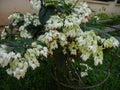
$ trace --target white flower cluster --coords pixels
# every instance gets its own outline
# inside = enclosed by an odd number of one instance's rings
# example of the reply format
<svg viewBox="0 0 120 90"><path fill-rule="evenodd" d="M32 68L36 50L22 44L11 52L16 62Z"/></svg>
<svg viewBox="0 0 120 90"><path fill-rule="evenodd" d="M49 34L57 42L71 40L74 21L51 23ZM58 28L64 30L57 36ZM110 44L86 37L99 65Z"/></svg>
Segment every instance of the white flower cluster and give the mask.
<svg viewBox="0 0 120 90"><path fill-rule="evenodd" d="M92 12L91 11L91 10L85 2L81 2L79 5L75 6L75 8L73 10L72 14L75 18L76 15L76 17L75 21L76 19L78 23L77 24L85 23L88 22L88 18L90 17ZM78 21L78 19L80 20L82 21Z"/></svg>
<svg viewBox="0 0 120 90"><path fill-rule="evenodd" d="M118 40L117 40L113 37L108 38L110 39L103 39L100 41L104 43L104 47L107 48L115 47L113 48L115 48L119 46L119 44Z"/></svg>
<svg viewBox="0 0 120 90"><path fill-rule="evenodd" d="M19 23L18 22L22 21L23 19L22 15L21 14L16 12L16 13L13 14L8 17L8 19L12 21L13 22L12 25L15 26Z"/></svg>
<svg viewBox="0 0 120 90"><path fill-rule="evenodd" d="M16 55L14 58L14 60L10 62L10 68L7 69L7 73L10 75L14 74L12 75L18 79L20 79L20 77L24 78L26 72L28 67L28 63L24 58L20 58L22 57ZM15 57L16 57L16 58L15 59Z"/></svg>
<svg viewBox="0 0 120 90"><path fill-rule="evenodd" d="M41 24L39 20L39 19L38 15L35 14L33 15L29 13L26 13L24 16L24 23L25 21L24 26L27 26L31 24L35 26L37 26Z"/></svg>
<svg viewBox="0 0 120 90"><path fill-rule="evenodd" d="M81 77L84 77L88 75L88 71L91 70L92 70L92 68L86 64L82 63L80 63L80 66L84 66L85 68L85 70L81 72Z"/></svg>
<svg viewBox="0 0 120 90"><path fill-rule="evenodd" d="M32 36L28 31L26 27L30 25L32 25L36 27L36 26L41 25L40 20L39 22L39 17L36 15L35 14L33 15L29 13L27 13L24 15L23 15L19 13L15 13L13 14L8 17L10 21L11 20L12 21L12 25L15 26L20 22L24 22L24 24L20 26L18 31L20 32L20 36L23 38L32 38ZM5 39L7 34L6 30L7 31L9 31L10 27L8 26L7 25L3 31L2 31L1 35L1 39Z"/></svg>
<svg viewBox="0 0 120 90"><path fill-rule="evenodd" d="M4 28L1 34L1 40L5 39L7 35L7 34L5 30Z"/></svg>
<svg viewBox="0 0 120 90"><path fill-rule="evenodd" d="M52 16L47 22L46 27L48 29L57 29L63 26L64 23L64 27L73 27L74 24L76 24L80 25L82 23L86 23L87 22L89 17L90 17L91 13L90 7L89 9L86 3L80 3L80 5L79 6L75 6L71 13L71 15L69 15L65 16L65 20L59 16L57 15Z"/></svg>
<svg viewBox="0 0 120 90"><path fill-rule="evenodd" d="M64 0L66 4L73 4L75 1L76 0Z"/></svg>
<svg viewBox="0 0 120 90"><path fill-rule="evenodd" d="M37 39L40 41L46 44L50 50L51 53L53 53L52 49L53 50L54 50L58 48L58 44L60 44L64 49L63 48L63 53L66 54L66 48L69 49L71 55L77 55L77 52L82 53L80 56L84 62L85 61L88 60L92 55L94 59L94 65L97 66L98 64L102 64L103 60L103 51L105 48L118 47L119 43L118 40L117 40L113 37L112 37L108 39L103 39L98 36L96 36L95 32L93 30L84 32L81 30L79 26L76 25L72 28L68 28L66 29L65 27L62 33L57 31L51 30L43 35L42 35ZM69 41L68 39L69 38L73 41ZM100 43L100 45L97 44Z"/></svg>
<svg viewBox="0 0 120 90"><path fill-rule="evenodd" d="M4 67L8 65L9 63L10 68L7 69L7 73L10 75L12 75L18 79L20 79L21 76L23 78L24 77L28 67L32 67L33 70L38 67L40 66L40 64L38 60L39 55L41 59L43 57L47 58L48 52L48 51L47 47L44 47L40 45L36 45L38 44L35 42L33 44L32 42L32 47L34 48L27 49L27 50L24 55L23 58L20 53L17 53L17 54L13 52L12 51L8 53L8 51L7 53L8 47L5 45L1 45L0 48L0 66Z"/></svg>
<svg viewBox="0 0 120 90"><path fill-rule="evenodd" d="M57 31L51 30L50 31L45 33L44 35L39 35L41 36L37 39L40 41L46 44L49 50L49 54L53 54L53 50L57 49L58 47L58 43L62 46L64 47L67 43L65 35Z"/></svg>
<svg viewBox="0 0 120 90"><path fill-rule="evenodd" d="M71 4L75 3L76 0L50 0L52 1L56 1L61 2L61 1L68 5L73 5ZM46 1L48 0L43 0Z"/></svg>
<svg viewBox="0 0 120 90"><path fill-rule="evenodd" d="M1 45L0 50L0 65L3 67L7 66L8 64L11 60L12 58L13 60L13 58L15 54L16 53L10 52L9 54L6 50L7 46L5 45Z"/></svg>
<svg viewBox="0 0 120 90"><path fill-rule="evenodd" d="M39 10L41 7L41 0L30 0L30 3L35 10Z"/></svg>
<svg viewBox="0 0 120 90"><path fill-rule="evenodd" d="M58 16L59 15L53 15L55 16L51 16L51 18L47 21L45 26L46 28L46 30L51 29L55 30L63 26L63 19Z"/></svg>

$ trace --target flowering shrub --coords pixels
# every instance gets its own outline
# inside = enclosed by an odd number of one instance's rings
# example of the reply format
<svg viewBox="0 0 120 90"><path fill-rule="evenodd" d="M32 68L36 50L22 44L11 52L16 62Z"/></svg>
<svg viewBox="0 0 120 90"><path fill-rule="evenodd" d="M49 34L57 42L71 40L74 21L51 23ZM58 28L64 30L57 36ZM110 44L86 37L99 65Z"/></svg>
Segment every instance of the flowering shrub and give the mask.
<svg viewBox="0 0 120 90"><path fill-rule="evenodd" d="M23 78L24 77L26 73L28 68L30 67L34 70L36 68L40 66L40 60L44 61L51 59L56 61L63 62L61 65L61 69L63 65L68 66L68 64L73 64L77 62L76 68L80 67L81 69L80 74L81 77L86 77L84 76L88 75L88 71L93 70L95 69L86 61L89 61L91 57L93 60L92 62L94 66L96 66L103 63L103 53L104 49L112 48L116 48L120 45L119 44L118 40L111 36L111 37L107 38L103 38L96 34L95 30L83 31L80 26L88 22L92 14L91 10L85 2L82 2L78 3L77 1L73 0L40 0L30 0L30 4L32 5L34 9L39 10L39 15L35 14L29 14L31 13L24 14L17 12L9 16L8 18L12 23L4 28L5 29L1 32L0 43L0 65L3 67L7 67L7 70L6 70L9 75L12 75L18 79Z"/></svg>

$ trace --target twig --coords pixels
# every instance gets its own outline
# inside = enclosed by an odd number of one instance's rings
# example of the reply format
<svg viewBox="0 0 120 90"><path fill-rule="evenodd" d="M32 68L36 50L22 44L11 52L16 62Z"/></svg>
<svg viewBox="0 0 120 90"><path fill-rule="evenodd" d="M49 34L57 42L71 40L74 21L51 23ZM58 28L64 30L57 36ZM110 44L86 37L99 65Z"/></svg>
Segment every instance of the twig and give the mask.
<svg viewBox="0 0 120 90"><path fill-rule="evenodd" d="M108 67L106 78L104 80L97 84L89 86L79 87L80 86L76 87L71 85L68 85L64 83L59 81L57 77L53 76L53 78L56 82L65 87L73 89L81 90L85 89L89 89L97 87L103 85L108 79L110 75L110 72L112 68L113 62L115 59L113 55L115 54L111 55L113 56L112 61L110 63ZM118 51L119 50L115 51L118 52Z"/></svg>
<svg viewBox="0 0 120 90"><path fill-rule="evenodd" d="M72 89L76 89L80 90L84 89L88 89L97 87L101 85L107 81L110 75L110 70L108 70L106 78L101 82L95 85L82 87L77 87L65 84L59 81L58 82L58 78L57 80L53 75L53 78L56 82L65 87L71 88Z"/></svg>

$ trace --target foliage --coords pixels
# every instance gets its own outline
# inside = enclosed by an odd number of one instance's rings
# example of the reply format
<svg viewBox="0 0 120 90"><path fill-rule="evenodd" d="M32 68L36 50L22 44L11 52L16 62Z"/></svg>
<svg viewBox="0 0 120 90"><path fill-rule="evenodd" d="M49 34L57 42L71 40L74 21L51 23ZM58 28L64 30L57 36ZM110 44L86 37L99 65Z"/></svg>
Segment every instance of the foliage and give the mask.
<svg viewBox="0 0 120 90"><path fill-rule="evenodd" d="M111 17L111 21L105 22L109 25L119 25L120 23L120 15L115 15Z"/></svg>
<svg viewBox="0 0 120 90"><path fill-rule="evenodd" d="M110 16L105 13L100 13L96 15L101 19L99 20L106 20L110 19Z"/></svg>

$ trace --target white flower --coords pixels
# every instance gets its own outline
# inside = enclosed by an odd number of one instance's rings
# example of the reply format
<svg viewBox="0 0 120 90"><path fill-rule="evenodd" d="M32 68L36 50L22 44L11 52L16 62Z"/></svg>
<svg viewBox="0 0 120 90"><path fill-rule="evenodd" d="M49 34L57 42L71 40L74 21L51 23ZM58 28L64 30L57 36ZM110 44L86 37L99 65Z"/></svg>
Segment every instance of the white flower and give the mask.
<svg viewBox="0 0 120 90"><path fill-rule="evenodd" d="M110 37L110 41L112 42L113 46L114 47L118 47L119 46L119 42L116 38L112 37Z"/></svg>
<svg viewBox="0 0 120 90"><path fill-rule="evenodd" d="M38 38L38 40L47 44L50 43L48 42L53 40L53 36L52 31L48 31L50 32L46 32L44 35L40 35Z"/></svg>
<svg viewBox="0 0 120 90"><path fill-rule="evenodd" d="M87 8L88 6L86 2L81 2L81 4L82 6Z"/></svg>
<svg viewBox="0 0 120 90"><path fill-rule="evenodd" d="M88 73L86 72L81 72L81 77L84 77L88 75Z"/></svg>
<svg viewBox="0 0 120 90"><path fill-rule="evenodd" d="M32 47L37 47L37 43L35 42L33 42L32 45Z"/></svg>
<svg viewBox="0 0 120 90"><path fill-rule="evenodd" d="M54 41L50 43L50 50L56 50L54 49L58 48L58 45L55 39Z"/></svg>
<svg viewBox="0 0 120 90"><path fill-rule="evenodd" d="M28 61L30 67L31 66L33 70L38 67L40 66L40 64L36 58L34 56L32 59L31 57Z"/></svg>
<svg viewBox="0 0 120 90"><path fill-rule="evenodd" d="M104 40L103 44L105 48L111 48L113 44L114 43L109 40L111 39L106 39L108 40Z"/></svg>
<svg viewBox="0 0 120 90"><path fill-rule="evenodd" d="M41 6L41 1L39 0L30 0L30 3L35 10L40 10Z"/></svg>
<svg viewBox="0 0 120 90"><path fill-rule="evenodd" d="M39 50L40 50L44 47L40 45L39 45L38 44L36 48Z"/></svg>
<svg viewBox="0 0 120 90"><path fill-rule="evenodd" d="M20 26L19 29L19 31L25 30L25 27L24 26Z"/></svg>
<svg viewBox="0 0 120 90"><path fill-rule="evenodd" d="M71 60L74 64L75 60L74 59Z"/></svg>
<svg viewBox="0 0 120 90"><path fill-rule="evenodd" d="M76 36L76 31L74 30L70 30L66 33L67 37L69 37L67 36L74 37Z"/></svg>
<svg viewBox="0 0 120 90"><path fill-rule="evenodd" d="M66 41L66 36L64 34L60 34L59 40L60 39L62 41Z"/></svg>
<svg viewBox="0 0 120 90"><path fill-rule="evenodd" d="M0 49L2 50L6 50L7 48L8 47L4 44L0 44L1 48Z"/></svg>
<svg viewBox="0 0 120 90"><path fill-rule="evenodd" d="M80 63L80 65L85 67L85 68L81 73L81 77L84 77L88 75L88 71L91 70L93 70L91 67L84 63Z"/></svg>
<svg viewBox="0 0 120 90"><path fill-rule="evenodd" d="M6 72L7 70L7 74L12 75L12 73L13 73L11 69L7 69Z"/></svg>
<svg viewBox="0 0 120 90"><path fill-rule="evenodd" d="M54 50L58 48L58 45L55 39L50 45L50 50Z"/></svg>
<svg viewBox="0 0 120 90"><path fill-rule="evenodd" d="M76 37L76 41L81 45L85 44L82 42L84 41L82 36L81 36L77 38Z"/></svg>
<svg viewBox="0 0 120 90"><path fill-rule="evenodd" d="M86 67L85 71L92 70L92 68L86 64L84 63L80 63L81 66L85 66Z"/></svg>
<svg viewBox="0 0 120 90"><path fill-rule="evenodd" d="M75 1L76 0L64 0L66 4L73 4Z"/></svg>
<svg viewBox="0 0 120 90"><path fill-rule="evenodd" d="M71 51L70 49L71 55L76 55L77 53L76 49L72 49Z"/></svg>
<svg viewBox="0 0 120 90"><path fill-rule="evenodd" d="M1 40L6 38L7 34L5 30L5 28L1 33Z"/></svg>
<svg viewBox="0 0 120 90"><path fill-rule="evenodd" d="M36 26L40 25L41 24L38 18L37 18L33 20L33 25Z"/></svg>
<svg viewBox="0 0 120 90"><path fill-rule="evenodd" d="M7 53L5 52L0 52L0 63L2 67L4 67L8 65L13 58L15 54L14 52Z"/></svg>
<svg viewBox="0 0 120 90"><path fill-rule="evenodd" d="M17 67L13 73L15 78L16 77L18 79L20 79L21 76L23 78L25 75L26 70L20 69L18 68Z"/></svg>
<svg viewBox="0 0 120 90"><path fill-rule="evenodd" d="M103 52L101 47L99 47L98 51L93 55L94 59L94 65L97 66L98 64L102 64L103 62Z"/></svg>
<svg viewBox="0 0 120 90"><path fill-rule="evenodd" d="M21 76L23 78L24 77L28 67L28 63L26 62L24 58L20 59L16 59L10 63L10 68L6 70L9 75L10 75L14 74L12 75L18 79L20 79Z"/></svg>
<svg viewBox="0 0 120 90"><path fill-rule="evenodd" d="M33 18L35 17L29 13L27 13L24 15L24 19L26 26L32 23L32 20L35 20Z"/></svg>
<svg viewBox="0 0 120 90"><path fill-rule="evenodd" d="M62 48L64 49L62 51L64 55L67 54L66 48Z"/></svg>
<svg viewBox="0 0 120 90"><path fill-rule="evenodd" d="M67 27L73 26L73 22L68 21L70 20L65 19L64 25Z"/></svg>
<svg viewBox="0 0 120 90"><path fill-rule="evenodd" d="M100 18L98 16L94 16L94 18L98 21Z"/></svg>
<svg viewBox="0 0 120 90"><path fill-rule="evenodd" d="M20 14L21 13L14 13L7 18L10 20L16 20L14 21L18 20L22 20L22 18Z"/></svg>
<svg viewBox="0 0 120 90"><path fill-rule="evenodd" d="M47 21L45 26L46 28L46 30L53 29L51 30L55 30L62 27L63 25L63 19L62 19L57 15L53 15L55 16L51 16L51 18Z"/></svg>
<svg viewBox="0 0 120 90"><path fill-rule="evenodd" d="M23 20L23 16L19 13L14 13L7 18L12 21L12 25L15 26L17 25L17 23Z"/></svg>
<svg viewBox="0 0 120 90"><path fill-rule="evenodd" d="M84 23L88 22L88 19L87 18L83 18L82 21Z"/></svg>
<svg viewBox="0 0 120 90"><path fill-rule="evenodd" d="M94 53L96 53L97 49L97 45L93 44L93 46L88 46L89 49Z"/></svg>
<svg viewBox="0 0 120 90"><path fill-rule="evenodd" d="M20 32L20 36L24 38L32 38L31 34L26 30L23 30Z"/></svg>
<svg viewBox="0 0 120 90"><path fill-rule="evenodd" d="M87 52L83 52L85 53L82 53L81 57L83 61L85 61L90 57L91 53Z"/></svg>
<svg viewBox="0 0 120 90"><path fill-rule="evenodd" d="M24 66L24 63L23 62L19 62L18 65L18 66L21 70Z"/></svg>
<svg viewBox="0 0 120 90"><path fill-rule="evenodd" d="M48 51L47 47L42 47L44 48L40 51L40 55L42 55L47 58L48 52Z"/></svg>

